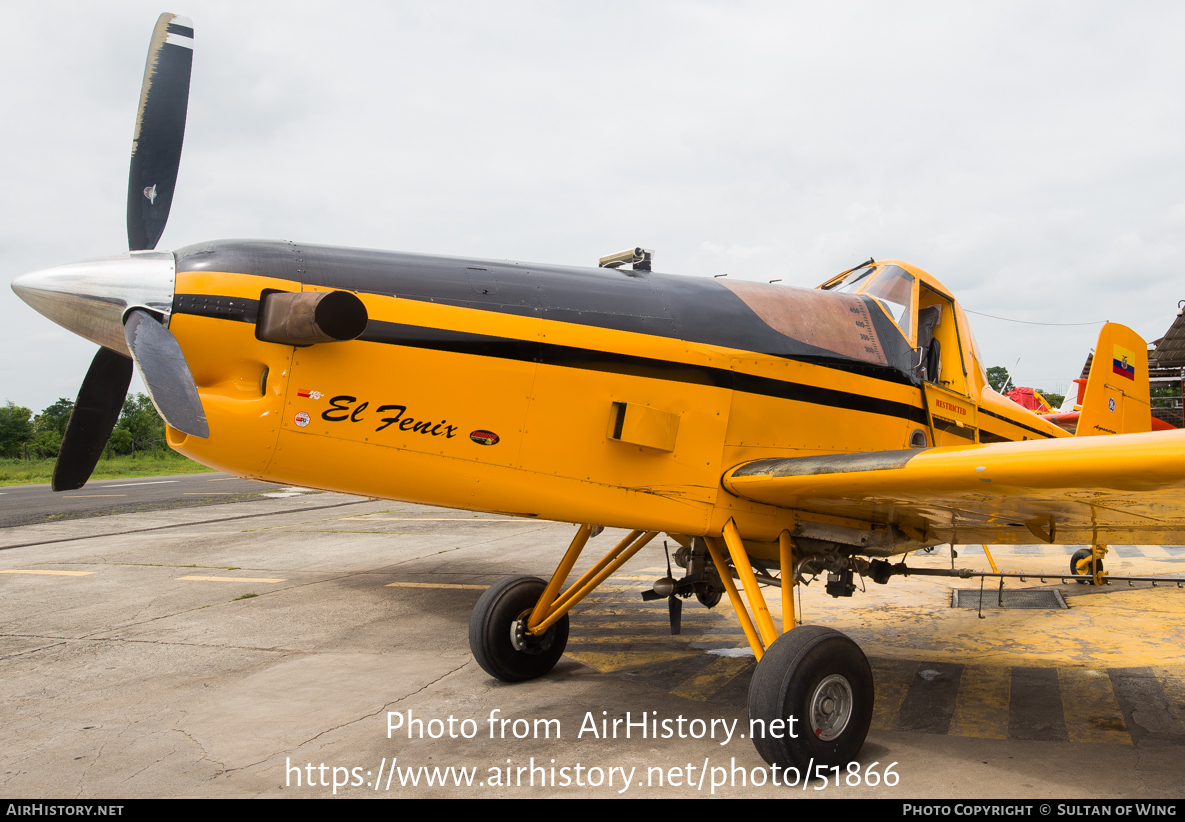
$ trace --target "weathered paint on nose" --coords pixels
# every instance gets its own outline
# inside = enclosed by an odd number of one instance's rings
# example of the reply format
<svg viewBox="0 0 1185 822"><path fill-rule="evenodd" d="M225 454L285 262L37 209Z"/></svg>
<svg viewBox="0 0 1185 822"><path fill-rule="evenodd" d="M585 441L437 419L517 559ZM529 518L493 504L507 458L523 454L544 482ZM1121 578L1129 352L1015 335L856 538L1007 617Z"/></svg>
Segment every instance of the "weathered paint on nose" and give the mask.
<svg viewBox="0 0 1185 822"><path fill-rule="evenodd" d="M175 289L175 257L169 251L137 251L115 256L57 266L26 274L13 281L12 288L19 297L41 314L74 333L111 350L130 356L123 327L127 310L134 308L145 308L159 316L163 326L168 326Z"/></svg>

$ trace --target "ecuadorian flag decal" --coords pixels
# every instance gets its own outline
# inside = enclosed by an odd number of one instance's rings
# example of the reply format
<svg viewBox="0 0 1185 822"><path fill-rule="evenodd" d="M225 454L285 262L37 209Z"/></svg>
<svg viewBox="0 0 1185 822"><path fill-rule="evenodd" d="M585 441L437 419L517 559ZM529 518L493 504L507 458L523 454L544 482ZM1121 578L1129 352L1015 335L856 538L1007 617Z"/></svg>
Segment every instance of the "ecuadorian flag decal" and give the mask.
<svg viewBox="0 0 1185 822"><path fill-rule="evenodd" d="M1113 372L1126 378L1134 381L1135 372L1134 363L1136 358L1134 352L1118 345L1113 345Z"/></svg>

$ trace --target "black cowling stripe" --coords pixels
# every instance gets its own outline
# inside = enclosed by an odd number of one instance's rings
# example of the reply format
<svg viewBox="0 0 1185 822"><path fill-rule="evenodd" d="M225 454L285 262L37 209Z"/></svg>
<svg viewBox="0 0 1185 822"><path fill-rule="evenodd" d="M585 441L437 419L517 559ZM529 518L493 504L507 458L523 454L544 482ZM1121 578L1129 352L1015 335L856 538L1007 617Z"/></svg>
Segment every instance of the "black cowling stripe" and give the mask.
<svg viewBox="0 0 1185 822"><path fill-rule="evenodd" d="M177 314L185 314L234 320L253 324L257 322L258 314L259 300L219 295L179 294L175 296L172 313Z"/></svg>
<svg viewBox="0 0 1185 822"><path fill-rule="evenodd" d="M927 423L925 410L909 404L810 385L779 380L722 369L579 347L380 321L371 319L359 340L368 342L535 363L717 387L800 402L903 418L922 425ZM176 296L173 312L251 323L256 321L258 301L235 297L190 294Z"/></svg>
<svg viewBox="0 0 1185 822"><path fill-rule="evenodd" d="M193 271L237 272L294 281L323 287L375 294L701 343L769 356L806 361L900 384L917 384L911 370L913 352L891 321L867 299L869 312L888 365L880 366L853 359L781 334L763 321L745 302L714 279L646 272L540 265L356 249L309 246L280 242L229 240L194 245L175 251L178 273ZM772 294L795 291L781 286L768 286Z"/></svg>
<svg viewBox="0 0 1185 822"><path fill-rule="evenodd" d="M784 381L722 369L583 348L371 320L361 340L423 349L540 363L550 365L718 387L754 394L831 407L904 418L919 424L927 423L924 409L904 403L815 386Z"/></svg>
<svg viewBox="0 0 1185 822"><path fill-rule="evenodd" d="M544 363L553 365L721 387L766 396L839 408L900 417L921 425L929 424L924 410L912 405L815 386L789 382L726 370L583 348L371 320L360 339L364 341L506 359ZM178 294L172 312L252 323L256 322L259 301L222 295ZM1048 438L1052 435L980 407L979 412ZM849 363L820 358L815 364L851 371ZM988 441L1009 441L1002 437L981 430L981 438ZM891 375L874 372L866 376L886 377Z"/></svg>
<svg viewBox="0 0 1185 822"><path fill-rule="evenodd" d="M977 410L981 413L993 418L1003 421L1037 435L1047 438L1055 438L1055 435L1036 429L1018 421L996 413L978 406Z"/></svg>

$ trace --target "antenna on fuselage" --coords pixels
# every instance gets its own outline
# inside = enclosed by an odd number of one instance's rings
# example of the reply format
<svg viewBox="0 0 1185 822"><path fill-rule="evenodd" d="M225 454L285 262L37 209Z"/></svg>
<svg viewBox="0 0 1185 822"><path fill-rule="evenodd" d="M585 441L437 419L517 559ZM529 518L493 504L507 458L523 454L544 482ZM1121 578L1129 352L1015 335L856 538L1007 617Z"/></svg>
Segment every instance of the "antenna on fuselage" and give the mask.
<svg viewBox="0 0 1185 822"><path fill-rule="evenodd" d="M628 263L632 265L632 270L639 271L650 271L654 249L645 249L641 247L636 247L631 249L599 258L599 267L611 268L615 269Z"/></svg>
<svg viewBox="0 0 1185 822"><path fill-rule="evenodd" d="M1009 373L1008 377L1005 382L1001 388L999 393L1003 394L1008 387L1009 383L1014 383L1014 374L1016 367L1018 367L1021 357L1019 357L1014 365L1014 369Z"/></svg>

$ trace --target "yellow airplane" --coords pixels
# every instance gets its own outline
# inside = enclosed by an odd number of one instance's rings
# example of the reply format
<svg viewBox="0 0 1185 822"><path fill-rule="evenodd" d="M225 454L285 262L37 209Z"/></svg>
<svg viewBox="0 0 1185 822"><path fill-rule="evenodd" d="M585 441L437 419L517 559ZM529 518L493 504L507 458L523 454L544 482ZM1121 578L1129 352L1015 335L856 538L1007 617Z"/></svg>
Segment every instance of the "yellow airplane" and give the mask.
<svg viewBox="0 0 1185 822"><path fill-rule="evenodd" d="M80 488L90 475L119 414L135 363L167 427L169 446L206 465L236 475L333 491L573 523L579 528L551 578L515 577L490 587L475 607L468 630L473 654L486 672L505 681L525 680L548 673L565 650L570 610L661 532L679 543L680 580L669 573L646 596L669 599L674 631L682 599L694 595L709 608L727 595L758 661L751 685L748 710L769 732L754 743L768 763L842 765L856 758L869 727L873 702L872 672L860 647L836 630L794 624L794 584L826 572L828 594L851 596L856 575L883 583L908 569L888 558L940 544L1049 542L1091 544L1072 561L1071 574L1101 584L1106 544L1185 542L1185 431L1150 433L1146 345L1132 330L1111 323L1100 335L1076 437L991 391L966 315L936 278L902 260L871 261L809 289L656 273L646 249L632 249L583 268L254 241L221 241L156 252L174 193L184 129L193 42L191 21L166 13L154 29L136 126L128 199L129 253L25 274L12 287L40 313L101 346L78 395L54 474L54 490ZM570 585L567 580L588 539L603 526L630 529L630 534ZM762 596L762 584L782 587L781 631Z"/></svg>

